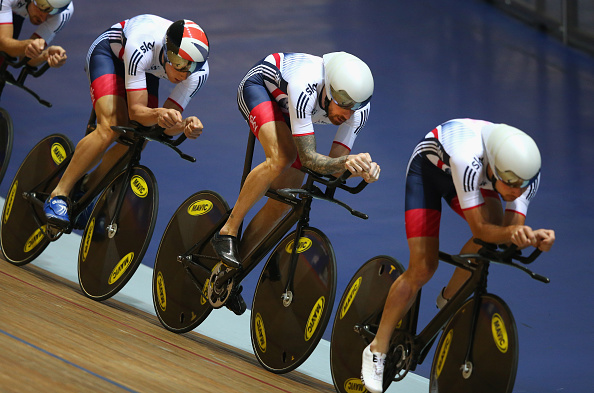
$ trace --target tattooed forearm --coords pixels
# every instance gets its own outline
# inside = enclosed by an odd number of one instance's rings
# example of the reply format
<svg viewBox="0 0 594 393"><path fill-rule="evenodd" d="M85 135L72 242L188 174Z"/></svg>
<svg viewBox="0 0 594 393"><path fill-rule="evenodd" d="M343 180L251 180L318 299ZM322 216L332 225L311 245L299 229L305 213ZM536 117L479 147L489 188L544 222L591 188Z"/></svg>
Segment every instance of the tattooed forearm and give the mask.
<svg viewBox="0 0 594 393"><path fill-rule="evenodd" d="M348 156L344 156L333 158L320 154L316 152L316 141L314 135L307 135L295 138L295 140L302 165L316 172L323 174L333 174L339 172L343 172L345 169L345 163Z"/></svg>

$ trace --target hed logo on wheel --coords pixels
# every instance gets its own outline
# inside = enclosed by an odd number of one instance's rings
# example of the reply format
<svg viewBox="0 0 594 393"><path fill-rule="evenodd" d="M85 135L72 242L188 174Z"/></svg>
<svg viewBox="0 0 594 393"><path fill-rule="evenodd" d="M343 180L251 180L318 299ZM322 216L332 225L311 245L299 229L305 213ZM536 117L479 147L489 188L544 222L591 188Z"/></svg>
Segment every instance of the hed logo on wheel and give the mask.
<svg viewBox="0 0 594 393"><path fill-rule="evenodd" d="M59 143L54 143L51 147L51 156L54 162L58 165L66 158L66 152L63 146Z"/></svg>
<svg viewBox="0 0 594 393"><path fill-rule="evenodd" d="M254 322L255 333L256 335L258 345L262 353L266 353L266 337L263 319L259 313L257 313Z"/></svg>
<svg viewBox="0 0 594 393"><path fill-rule="evenodd" d="M301 237L297 245L297 249L296 252L298 253L302 253L306 251L312 246L312 242L309 238L303 237ZM291 240L287 245L284 250L291 255L293 248L294 240Z"/></svg>
<svg viewBox="0 0 594 393"><path fill-rule="evenodd" d="M166 299L166 295L164 279L162 274L163 273L159 271L157 275L156 286L157 297L159 305L162 311L166 311L166 305L167 307Z"/></svg>
<svg viewBox="0 0 594 393"><path fill-rule="evenodd" d="M311 312L306 325L305 334L305 341L309 341L315 332L320 321L322 313L324 309L325 303L325 296L321 296L315 304Z"/></svg>
<svg viewBox="0 0 594 393"><path fill-rule="evenodd" d="M363 277L362 279L361 275L353 284L349 291L344 303L341 309L339 318L341 319L345 316L349 309L361 285Z"/></svg>
<svg viewBox="0 0 594 393"><path fill-rule="evenodd" d="M10 215L16 192L18 184L18 181L15 181L12 186L7 198L5 205L3 221L5 223L7 222Z"/></svg>

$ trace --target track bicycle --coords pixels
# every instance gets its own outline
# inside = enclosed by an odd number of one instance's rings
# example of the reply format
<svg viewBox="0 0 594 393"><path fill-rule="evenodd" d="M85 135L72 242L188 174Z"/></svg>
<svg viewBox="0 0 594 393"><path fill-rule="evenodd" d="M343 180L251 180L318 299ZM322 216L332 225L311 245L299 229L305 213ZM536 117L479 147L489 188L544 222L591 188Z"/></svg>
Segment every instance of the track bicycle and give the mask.
<svg viewBox="0 0 594 393"><path fill-rule="evenodd" d="M303 363L315 348L324 333L333 307L336 289L336 261L331 243L323 232L309 225L311 204L314 199L323 200L342 206L355 216L366 219L367 215L357 211L333 197L337 188L353 194L360 192L367 184L363 181L354 187L346 185L347 172L340 178L324 176L303 168L308 175L305 184L299 189L270 189L265 196L287 204L292 208L269 234L243 259L241 269L227 268L215 254L209 239L225 224L230 212L229 206L221 196L213 191L200 191L187 198L179 207L169 222L159 245L153 272L153 301L157 316L164 328L177 333L189 332L202 323L213 310L225 306L231 294L241 292L241 282L266 255L270 255L259 277L252 304L250 326L252 345L258 361L267 370L276 373L285 373L293 370ZM244 177L251 167L251 158L248 147ZM250 141L253 155L253 134L250 132ZM318 185L326 187L323 192ZM289 233L295 224L297 228Z"/></svg>
<svg viewBox="0 0 594 393"><path fill-rule="evenodd" d="M45 64L40 68L28 65L29 58L23 57L22 59L14 58L4 52L0 52L0 97L6 84L12 85L22 89L31 95L42 105L49 107L53 106L49 102L39 97L39 95L29 88L24 85L26 78L30 75L36 78L42 75L49 68L49 64ZM9 163L12 150L14 136L13 123L10 115L6 109L0 107L0 182L2 181ZM7 69L10 66L16 69L21 69L17 78Z"/></svg>
<svg viewBox="0 0 594 393"><path fill-rule="evenodd" d="M433 318L421 332L417 334L417 326L421 291L407 314L400 322L392 337L389 351L386 358L383 387L385 392L392 382L402 380L409 371L414 371L417 365L422 363L440 332L444 331L436 347L431 369L429 389L431 393L445 392L468 393L512 393L518 362L518 339L516 326L511 310L499 296L487 292L487 278L490 264L494 263L513 267L525 272L538 281L548 283L549 279L533 272L523 265L531 263L541 254L536 248L529 257L522 256L515 246L501 248L475 239L483 247L475 254L452 255L439 251L440 260L472 272L471 276L463 286ZM366 262L355 274L349 283L341 299L334 323L331 340L331 373L336 390L341 393L366 391L360 377L363 350L375 337L389 289L404 269L396 259L388 256L377 256Z"/></svg>
<svg viewBox="0 0 594 393"><path fill-rule="evenodd" d="M140 163L142 149L147 141L156 141L174 150L184 159L194 162L194 158L183 153L176 147L187 137L183 134L174 141L162 133L163 129L157 126L146 127L134 122L132 127L112 126L113 130L119 133L118 142L128 147L126 152L96 186L82 192L82 178L73 189L70 195L72 205L70 210L71 224L65 228L59 228L47 222L43 209L43 204L60 180L73 155L74 147L68 137L60 134L49 135L41 140L30 152L21 165L11 185L4 207L0 232L0 244L7 261L15 265L24 265L35 259L52 242L75 229L84 229L78 256L78 275L80 287L85 295L95 300L104 300L116 294L130 279L138 267L150 242L157 216L158 198L157 182L151 170ZM87 220L76 226L80 215L94 203L92 210ZM93 110L86 131L91 132L95 127L96 116Z"/></svg>

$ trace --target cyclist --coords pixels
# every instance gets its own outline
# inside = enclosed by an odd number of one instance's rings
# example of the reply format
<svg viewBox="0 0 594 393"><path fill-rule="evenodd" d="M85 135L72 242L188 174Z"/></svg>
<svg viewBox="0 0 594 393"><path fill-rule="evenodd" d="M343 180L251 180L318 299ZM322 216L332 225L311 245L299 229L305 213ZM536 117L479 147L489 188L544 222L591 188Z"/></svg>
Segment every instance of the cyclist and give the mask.
<svg viewBox="0 0 594 393"><path fill-rule="evenodd" d="M145 125L157 124L166 129L164 134L172 136L184 132L187 137L195 139L202 133L203 125L195 115L183 119L182 113L190 100L204 84L209 74L208 62L209 42L205 33L199 25L189 20L179 20L175 22L153 15L140 15L116 24L100 35L90 47L86 60L86 69L90 83L90 92L97 119L97 129L87 134L77 145L73 157L62 178L44 205L44 210L49 222L60 227L66 227L70 221L68 209L70 202L68 196L79 179L84 190L97 184L128 148L118 143L106 153L107 148L117 139L118 134L110 129L112 125L127 124L130 119ZM166 79L176 85L162 107L158 107L158 97L159 79ZM90 205L74 226L84 226L93 205ZM82 176L100 161L98 167L87 176Z"/></svg>
<svg viewBox="0 0 594 393"><path fill-rule="evenodd" d="M13 57L27 56L32 59L28 64L36 66L46 61L52 67L61 67L67 59L66 52L61 46L47 46L62 29L70 19L74 11L73 3L69 0L2 0L0 4L0 51L4 52ZM32 24L38 26L29 39L18 40L23 23L28 16Z"/></svg>
<svg viewBox="0 0 594 393"><path fill-rule="evenodd" d="M419 290L432 277L438 266L439 232L441 213L441 198L445 199L452 209L466 220L472 232L472 237L464 246L461 253L472 253L478 251L479 246L474 243L473 237L495 244L513 243L521 248L533 246L548 252L555 241L554 230L542 229L535 230L524 224L529 203L537 191L540 179L541 158L539 150L533 139L522 131L508 125L470 119L455 119L444 123L427 134L414 150L407 169L405 204L405 221L410 257L408 269L394 282L389 292L375 339L364 351L362 357L362 379L369 392L381 392L385 357L393 331L411 306ZM449 283L438 298L438 306L442 307L447 301L462 285L471 274L465 270L457 269ZM501 198L505 203L505 212L502 205Z"/></svg>
<svg viewBox="0 0 594 393"><path fill-rule="evenodd" d="M241 266L241 262L237 235L239 227L247 213L269 188L276 189L301 186L305 174L298 170L301 165L323 174L336 174L348 169L353 175L362 177L370 183L379 179L380 169L368 153L349 154L356 137L367 121L374 85L371 71L365 63L353 55L343 52L333 52L320 57L301 53L275 53L267 56L250 69L241 82L238 89L238 107L251 129L262 145L267 159L248 174L237 201L228 220L212 240L215 251L226 265L237 268ZM241 255L247 255L289 209L286 204L270 199L255 216L245 230L241 243ZM322 124L333 124L339 126L328 156L317 153L313 123ZM228 302L244 303L238 294ZM245 306L233 309L231 305L232 310L239 314L245 310Z"/></svg>

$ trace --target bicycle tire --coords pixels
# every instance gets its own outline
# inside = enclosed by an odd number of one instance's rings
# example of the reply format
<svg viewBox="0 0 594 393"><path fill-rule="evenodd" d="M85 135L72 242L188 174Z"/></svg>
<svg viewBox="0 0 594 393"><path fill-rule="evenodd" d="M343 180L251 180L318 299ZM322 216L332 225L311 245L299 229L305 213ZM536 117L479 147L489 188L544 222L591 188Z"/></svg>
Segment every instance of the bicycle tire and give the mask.
<svg viewBox="0 0 594 393"><path fill-rule="evenodd" d="M156 221L158 206L158 190L156 180L152 172L144 165L133 166L130 179L126 182L126 172L121 172L103 191L93 209L83 233L78 258L78 276L81 289L86 296L97 301L101 301L111 297L121 290L137 270L150 242ZM125 192L117 223L117 229L114 235L110 234L108 228L115 214L118 196L124 186Z"/></svg>
<svg viewBox="0 0 594 393"><path fill-rule="evenodd" d="M53 134L43 139L33 147L20 166L12 182L4 205L0 230L0 245L7 261L18 266L24 265L35 259L48 246L50 241L44 234L45 224L40 228L38 222L45 223L46 219L42 208L34 205L21 197L23 192L50 193L57 185L61 177L62 172L48 182L44 182L56 169L61 162L73 153L74 147L68 137L60 134Z"/></svg>
<svg viewBox="0 0 594 393"><path fill-rule="evenodd" d="M395 259L389 256L381 255L366 261L353 276L342 295L334 321L331 339L330 352L330 363L332 379L337 392L343 393L362 392L366 391L360 379L362 358L362 352L369 343L358 333L354 329L356 325L369 325L376 332L380 321L385 301L392 284L404 271L402 265Z"/></svg>
<svg viewBox="0 0 594 393"><path fill-rule="evenodd" d="M281 296L285 291L289 270L295 231L288 235L279 243L271 254L260 276L254 295L250 326L252 345L258 361L266 370L279 374L289 372L301 365L313 351L321 339L331 315L336 291L336 264L334 251L328 239L319 229L311 228L304 228L297 251L298 256L293 283L293 299L289 306L284 306Z"/></svg>
<svg viewBox="0 0 594 393"><path fill-rule="evenodd" d="M7 169L10 159L12 150L13 142L14 135L13 124L10 114L4 109L0 107L0 184L3 179Z"/></svg>
<svg viewBox="0 0 594 393"><path fill-rule="evenodd" d="M464 376L461 368L464 363L469 342L469 336L474 305L474 298L469 299L454 315L446 325L435 352L430 377L430 393L446 393L450 392L463 393L479 392L488 393L508 393L512 392L515 380L518 362L518 341L516 325L511 311L505 302L497 296L492 294L481 295L481 305L473 346L472 357L473 365L471 374Z"/></svg>
<svg viewBox="0 0 594 393"><path fill-rule="evenodd" d="M158 249L153 271L153 304L159 320L167 330L177 333L182 333L192 330L205 320L213 309L210 304L202 295L210 276L210 272L219 260L201 259L201 263L206 266L206 270L196 266L190 266L189 269L203 286L199 289L181 263L177 261L178 256L183 255L195 245L198 240L204 239L204 247L195 253L215 258L216 255L207 237L216 230L215 225L222 219L229 209L228 204L218 193L211 191L199 191L187 198L179 207L170 220L163 235Z"/></svg>

